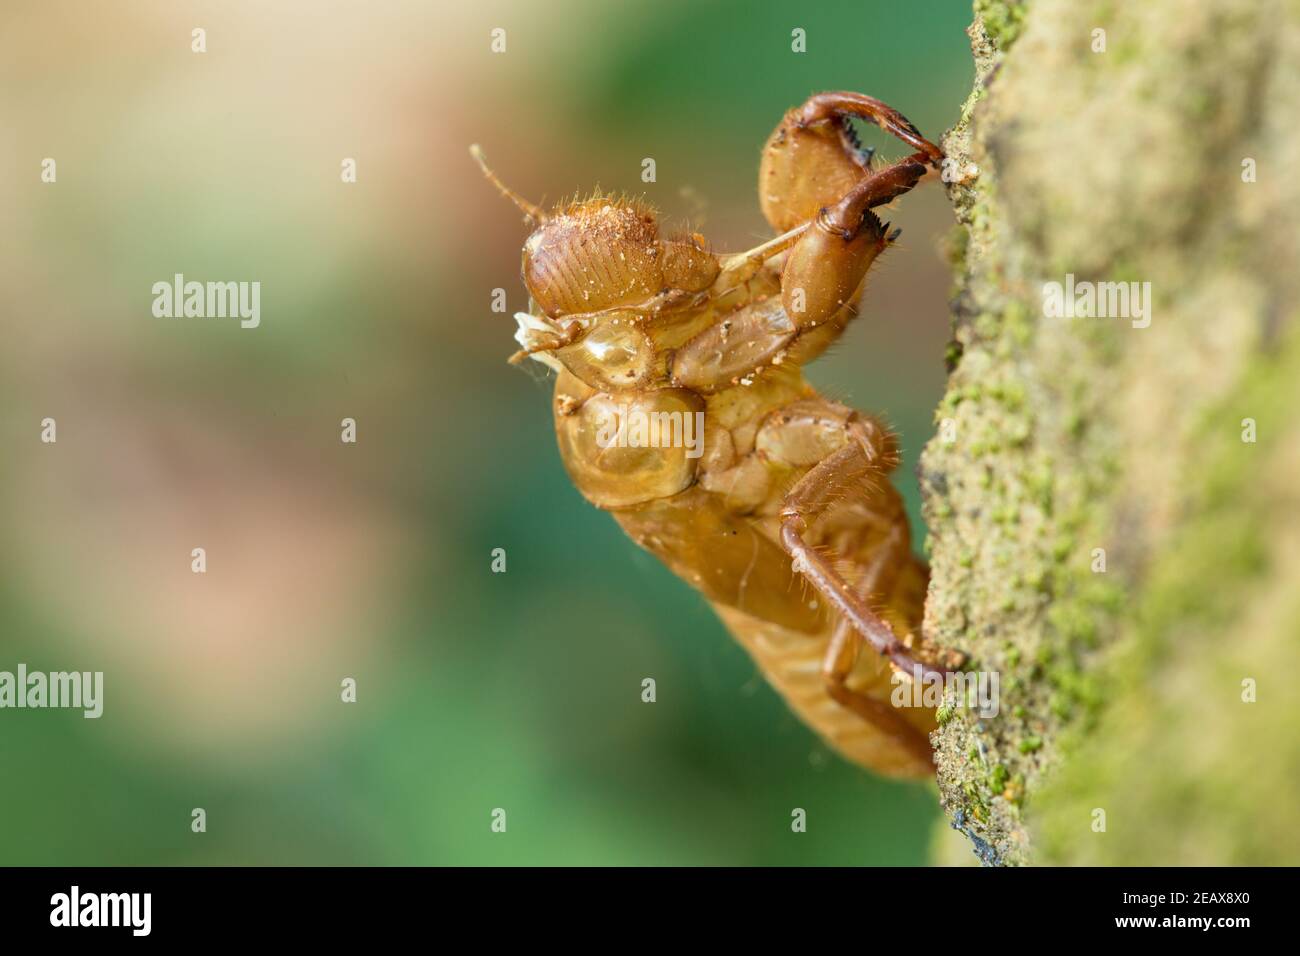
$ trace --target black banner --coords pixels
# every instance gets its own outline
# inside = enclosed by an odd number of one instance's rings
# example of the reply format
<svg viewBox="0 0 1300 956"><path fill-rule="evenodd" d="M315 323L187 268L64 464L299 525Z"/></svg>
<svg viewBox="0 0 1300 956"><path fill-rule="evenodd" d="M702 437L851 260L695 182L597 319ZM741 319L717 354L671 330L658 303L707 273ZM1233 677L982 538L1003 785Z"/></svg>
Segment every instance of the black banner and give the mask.
<svg viewBox="0 0 1300 956"><path fill-rule="evenodd" d="M609 944L637 937L667 941L681 933L732 939L777 933L781 924L812 939L869 931L872 941L913 939L986 941L1011 934L1074 940L1099 936L1184 942L1195 936L1228 945L1259 929L1284 930L1281 912L1291 875L1283 871L1232 869L1022 869L754 869L632 870L248 869L13 869L0 874L0 916L7 940L75 938L80 944L112 939L216 942L275 939L303 942L374 941L397 933L456 938L463 932L509 939L513 928L535 936L543 928L567 924L566 937L612 927Z"/></svg>

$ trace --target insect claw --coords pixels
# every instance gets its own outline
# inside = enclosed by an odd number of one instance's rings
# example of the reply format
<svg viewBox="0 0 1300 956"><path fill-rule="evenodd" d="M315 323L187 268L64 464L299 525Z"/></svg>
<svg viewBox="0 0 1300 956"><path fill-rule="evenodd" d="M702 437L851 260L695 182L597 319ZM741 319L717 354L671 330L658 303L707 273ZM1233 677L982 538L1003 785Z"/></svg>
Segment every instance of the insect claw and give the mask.
<svg viewBox="0 0 1300 956"><path fill-rule="evenodd" d="M898 240L902 233L902 228L900 227L895 229L892 233L888 235L888 241L892 243ZM889 226L886 223L886 228Z"/></svg>

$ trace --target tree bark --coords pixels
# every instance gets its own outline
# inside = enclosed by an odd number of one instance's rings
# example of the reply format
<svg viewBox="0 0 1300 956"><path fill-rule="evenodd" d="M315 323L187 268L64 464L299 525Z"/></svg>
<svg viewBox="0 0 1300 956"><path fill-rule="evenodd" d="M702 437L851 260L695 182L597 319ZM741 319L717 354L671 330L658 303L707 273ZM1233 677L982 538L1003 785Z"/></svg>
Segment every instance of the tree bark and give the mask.
<svg viewBox="0 0 1300 956"><path fill-rule="evenodd" d="M939 783L948 819L985 863L1223 864L1300 862L1300 828L1288 797L1300 776L1300 697L1294 689L1300 634L1300 406L1300 248L1300 4L1291 0L1144 0L1140 3L1066 0L976 0L971 34L977 79L958 125L945 137L950 197L960 221L951 244L957 282L951 376L921 468L933 571L925 623L935 639L972 654L972 668L1000 674L1000 714L989 720L951 697L940 710ZM1045 283L1065 283L1134 282L1146 312L1115 317L1053 317Z"/></svg>

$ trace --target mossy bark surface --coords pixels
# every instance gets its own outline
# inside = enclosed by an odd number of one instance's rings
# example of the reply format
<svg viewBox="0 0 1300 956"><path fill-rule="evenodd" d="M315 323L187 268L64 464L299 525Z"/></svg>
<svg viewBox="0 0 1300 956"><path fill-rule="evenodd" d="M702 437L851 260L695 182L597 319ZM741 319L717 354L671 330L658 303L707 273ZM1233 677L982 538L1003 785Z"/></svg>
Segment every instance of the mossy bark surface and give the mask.
<svg viewBox="0 0 1300 956"><path fill-rule="evenodd" d="M1291 0L1145 0L1141 3L977 0L971 34L977 81L959 123L947 136L949 193L960 223L951 242L955 273L953 369L921 469L932 565L926 627L937 640L970 653L972 668L1000 674L1000 713L989 719L954 700L943 706L937 741L941 797L950 821L984 863L1300 863L1300 827L1286 797L1300 776L1300 698L1294 689L1300 642L1300 341L1300 4ZM1136 282L1143 307L1115 317L1051 317L1045 285Z"/></svg>

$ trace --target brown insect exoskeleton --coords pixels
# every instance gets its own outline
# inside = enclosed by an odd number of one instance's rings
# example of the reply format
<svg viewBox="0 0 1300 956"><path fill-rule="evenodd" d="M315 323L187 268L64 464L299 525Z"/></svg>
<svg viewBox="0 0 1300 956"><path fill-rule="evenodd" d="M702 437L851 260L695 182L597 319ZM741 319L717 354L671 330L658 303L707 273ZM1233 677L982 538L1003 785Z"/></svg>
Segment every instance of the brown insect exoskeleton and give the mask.
<svg viewBox="0 0 1300 956"><path fill-rule="evenodd" d="M900 461L895 437L881 422L818 396L799 370L833 343L854 316L867 270L897 235L871 211L912 189L943 157L899 112L864 94L819 93L785 115L763 148L759 180L761 209L779 236L744 253L715 255L698 234L662 237L655 212L642 202L599 195L546 212L511 192L487 166L477 146L470 149L492 182L536 227L523 246L523 278L531 296L530 311L516 314L521 352L557 371L553 410L561 457L575 485L591 503L610 512L630 536L703 594L795 712L845 756L887 775L925 775L933 772L928 733L935 727L933 709L892 706L893 675L940 677L962 660L921 637L921 619L929 569L913 553L901 496L886 478ZM902 160L878 166L859 148L848 117L870 120L916 150Z"/></svg>

